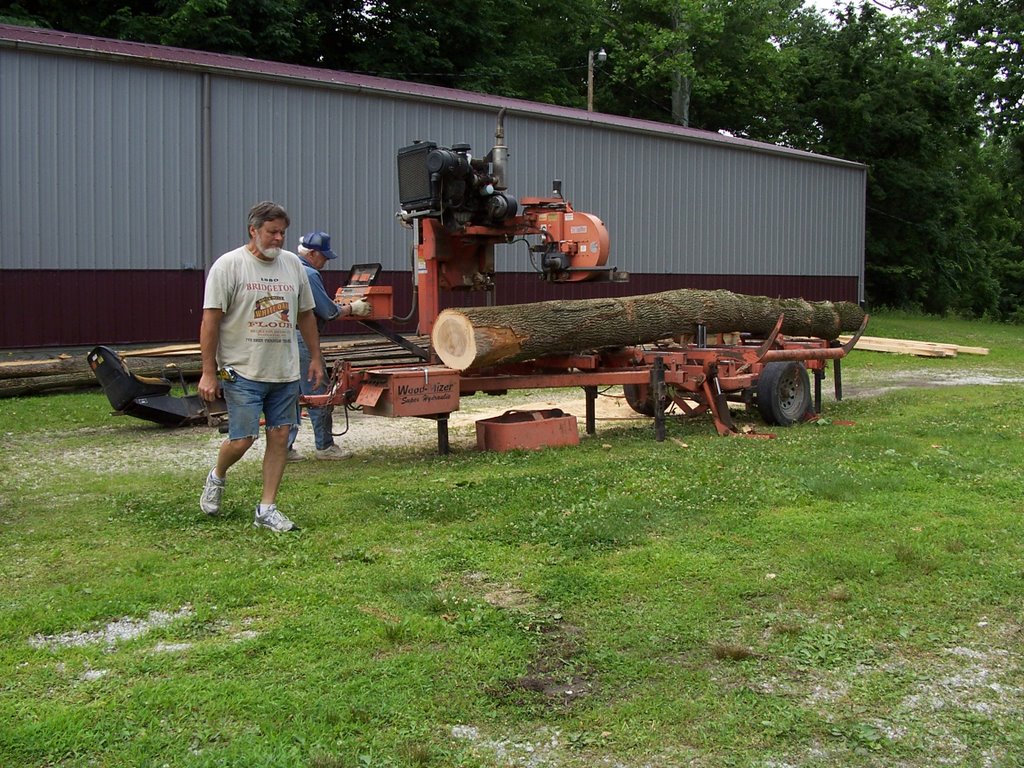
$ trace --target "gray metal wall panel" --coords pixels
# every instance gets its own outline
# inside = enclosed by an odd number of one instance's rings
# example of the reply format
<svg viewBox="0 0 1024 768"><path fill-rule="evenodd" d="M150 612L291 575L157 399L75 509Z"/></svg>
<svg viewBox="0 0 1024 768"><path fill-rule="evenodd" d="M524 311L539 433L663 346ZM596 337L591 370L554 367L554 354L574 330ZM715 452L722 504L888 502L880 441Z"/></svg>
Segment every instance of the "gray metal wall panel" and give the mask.
<svg viewBox="0 0 1024 768"><path fill-rule="evenodd" d="M863 237L851 236L863 227L863 171L747 151L543 120L510 115L506 133L511 152L510 186L517 194L545 194L555 176L563 180L565 194L577 209L591 211L602 217L611 232L616 264L631 271L668 273L816 275L857 274L863 257Z"/></svg>
<svg viewBox="0 0 1024 768"><path fill-rule="evenodd" d="M510 114L506 121L506 140L510 148L509 187L517 197L547 195L555 178L563 180L564 195L579 209L597 213L610 228L616 266L633 272L713 274L858 275L862 259L863 195L862 171L786 157ZM245 210L258 199L271 198L283 203L292 215L291 248L302 232L321 227L333 233L346 263L355 260L381 261L387 270L408 268L409 234L394 223L397 200L395 150L419 138L444 144L470 143L476 156L485 155L493 142L495 113L471 107L443 106L410 100L216 77L214 90L214 257L243 240ZM522 246L505 246L497 248L499 270L522 271L530 269ZM260 103L278 111L280 120L261 124L254 117Z"/></svg>
<svg viewBox="0 0 1024 768"><path fill-rule="evenodd" d="M0 238L7 245L0 254L0 268L65 269L182 269L194 264L198 246L198 75L94 60L0 49L0 164L0 204L5 212Z"/></svg>
<svg viewBox="0 0 1024 768"><path fill-rule="evenodd" d="M355 261L381 261L388 270L408 269L410 234L396 224L395 151L415 139L470 143L477 157L487 153L493 140L496 109L475 104L472 93L459 103L397 94L374 88L354 90L311 80L289 80L193 67L176 68L119 59L0 47L0 203L4 212L0 267L7 269L183 269L207 267L216 256L246 240L245 213L254 201L271 197L286 205L293 217L288 246L294 248L300 233L315 228L329 229L343 258L334 270ZM612 263L631 272L652 274L857 276L863 284L864 168L752 146L601 123L532 111L519 102L506 117L506 142L510 148L509 187L517 197L547 195L554 177L563 180L565 196L579 209L598 214L609 226L613 247ZM202 141L209 139L210 248L203 250ZM527 272L529 262L522 246L499 247L498 269ZM209 81L210 137L202 136L203 82Z"/></svg>
<svg viewBox="0 0 1024 768"><path fill-rule="evenodd" d="M480 135L485 141L493 137L495 116L484 113L464 114L459 110L367 95L217 77L212 81L213 167L213 258L238 245L245 239L245 216L250 206L258 200L273 199L285 206L292 220L286 245L294 251L301 233L320 228L333 234L332 248L342 255L341 264L329 264L327 269L342 269L354 261L379 261L388 269L409 269L410 234L394 218L398 208L396 149L420 138ZM259 120L258 110L277 115L277 119Z"/></svg>

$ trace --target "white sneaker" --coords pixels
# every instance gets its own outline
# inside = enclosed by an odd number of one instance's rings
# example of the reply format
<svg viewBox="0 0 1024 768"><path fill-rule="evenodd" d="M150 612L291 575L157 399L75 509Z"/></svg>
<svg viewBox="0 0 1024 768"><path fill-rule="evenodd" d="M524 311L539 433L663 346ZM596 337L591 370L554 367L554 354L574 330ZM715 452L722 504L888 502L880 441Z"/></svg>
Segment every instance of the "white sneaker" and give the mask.
<svg viewBox="0 0 1024 768"><path fill-rule="evenodd" d="M207 478L200 500L200 506L202 511L208 515L215 515L219 514L222 496L225 485L225 479L217 479L211 470Z"/></svg>
<svg viewBox="0 0 1024 768"><path fill-rule="evenodd" d="M261 514L259 506L257 505L253 526L257 528L266 528L278 532L286 532L294 530L298 530L298 527L286 516L277 509L276 504L270 506L268 510Z"/></svg>
<svg viewBox="0 0 1024 768"><path fill-rule="evenodd" d="M306 459L306 457L294 448L289 448L287 452L286 461L289 462L297 462L302 461Z"/></svg>
<svg viewBox="0 0 1024 768"><path fill-rule="evenodd" d="M317 449L315 452L315 457L320 460L341 460L350 458L352 453L343 449L335 443L324 449Z"/></svg>

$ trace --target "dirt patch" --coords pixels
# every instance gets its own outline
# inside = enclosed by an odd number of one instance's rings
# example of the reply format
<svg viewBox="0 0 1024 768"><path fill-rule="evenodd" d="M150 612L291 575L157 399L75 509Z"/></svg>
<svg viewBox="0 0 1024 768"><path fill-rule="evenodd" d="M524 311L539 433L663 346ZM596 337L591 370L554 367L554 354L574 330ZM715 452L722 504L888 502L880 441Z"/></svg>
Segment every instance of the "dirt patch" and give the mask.
<svg viewBox="0 0 1024 768"><path fill-rule="evenodd" d="M581 391L552 390L550 394L536 392L514 393L498 397L480 394L460 399L460 409L450 415L448 426L450 448L456 451L471 451L477 448L475 421L499 416L510 410L518 411L559 409L577 418L580 435L584 437L586 405L585 396ZM433 420L420 418L391 418L366 415L359 411L347 411L336 407L334 418L334 433L344 433L335 438L337 442L358 455L369 450L413 447L429 451L437 446L437 425ZM598 396L595 405L596 428L599 436L603 426L636 421L650 421L632 410L618 391ZM314 447L311 427L304 421L295 447L305 455L312 456Z"/></svg>
<svg viewBox="0 0 1024 768"><path fill-rule="evenodd" d="M223 435L207 427L167 429L128 417L112 417L110 427L74 431L76 445L60 445L61 461L67 466L85 468L96 474L120 474L130 467L151 472L166 468L204 473L213 463ZM585 438L586 398L581 389L514 392L499 397L480 394L462 398L459 409L449 418L449 443L452 451L476 450L475 422L511 411L558 409L577 417L581 438ZM429 419L375 417L337 407L333 416L337 442L356 456L379 450L404 449L431 452L437 447L437 424ZM1015 384L1024 383L1024 377L998 371L974 371L906 370L857 377L845 387L846 397L874 397L893 390L920 387ZM12 463L19 482L30 488L44 482L52 466L52 444L67 437L63 434L23 438L9 434L7 448L18 460ZM633 423L650 426L651 420L632 411L619 388L611 388L599 395L595 403L597 438L609 427ZM307 457L313 456L315 448L312 429L304 419L295 447ZM264 441L260 439L241 461L254 464L262 461ZM708 417L697 417L707 420L709 435L715 431ZM91 444L90 435L102 438Z"/></svg>
<svg viewBox="0 0 1024 768"><path fill-rule="evenodd" d="M489 692L500 701L523 705L538 704L545 708L565 709L581 698L593 693L592 671L581 659L583 649L581 629L560 620L542 625L541 630L541 639L535 656L529 663L523 675L504 681Z"/></svg>
<svg viewBox="0 0 1024 768"><path fill-rule="evenodd" d="M456 740L469 743L475 750L504 766L514 766L518 768L540 768L544 766L563 765L562 754L564 750L560 729L543 728L531 736L515 737L495 737L485 734L480 727L460 724L451 727L451 736Z"/></svg>
<svg viewBox="0 0 1024 768"><path fill-rule="evenodd" d="M536 635L539 640L536 651L522 675L502 681L490 689L489 693L500 701L563 709L594 690L593 671L583 660L583 630L563 620L562 614L544 608L536 596L528 591L509 583L491 583L485 573L474 572L463 575L462 586L482 596L483 601L495 608L513 615L524 629Z"/></svg>
<svg viewBox="0 0 1024 768"><path fill-rule="evenodd" d="M492 606L507 610L520 611L536 607L537 601L531 594L512 585L498 585L483 595L483 600Z"/></svg>
<svg viewBox="0 0 1024 768"><path fill-rule="evenodd" d="M75 430L76 446L61 446L61 460L65 465L86 468L97 474L119 474L129 468L152 471L170 467L201 472L212 466L224 435L209 427L163 428L129 417L111 417L111 427ZM339 406L334 413L334 430L337 443L356 455L379 449L414 448L429 451L437 445L437 427L435 421L418 418L389 418L366 415L357 410L347 411ZM578 418L581 436L584 428L585 400L584 394L553 390L550 397L540 399L536 391L499 397L473 396L462 399L460 410L453 413L449 421L449 443L453 450L476 450L475 420L501 415L509 410L559 409ZM9 435L8 449L18 456L17 468L28 485L45 481L52 463L52 455L45 448L47 443L64 439L66 434L49 436L34 435L28 440ZM598 435L603 424L643 419L632 410L621 396L606 395L598 397L595 407ZM313 431L307 420L303 419L295 446L305 457L313 457L315 450ZM262 437L241 461L247 463L261 463L265 444ZM99 439L93 445L88 439L91 435Z"/></svg>
<svg viewBox="0 0 1024 768"><path fill-rule="evenodd" d="M108 651L113 649L117 644L143 636L153 629L167 626L180 619L190 617L193 612L191 606L186 605L173 613L165 611L152 611L144 620L125 616L96 630L86 631L74 631L56 635L35 635L28 639L29 645L35 648L48 648L52 650L71 647L80 647L92 645L104 645Z"/></svg>
<svg viewBox="0 0 1024 768"><path fill-rule="evenodd" d="M929 371L895 371L884 374L885 381L877 381L865 380L849 386L844 383L844 397L876 397L892 391L915 388L934 388L958 386L992 386L1006 384L1024 384L1024 376L1020 376L993 372L945 371L931 370Z"/></svg>
<svg viewBox="0 0 1024 768"><path fill-rule="evenodd" d="M1005 745L995 744L984 747L969 743L965 723L978 722L997 725L1004 732L1016 728L1024 712L1024 687L1020 686L1021 658L1017 648L1024 630L1014 623L998 624L982 616L974 623L978 634L973 643L910 655L898 647L890 648L884 660L860 665L843 677L824 670L796 670L785 678L773 677L754 682L749 686L757 692L799 700L837 728L850 742L906 744L919 758L901 765L915 766L954 765L1014 765ZM861 706L856 692L881 677L908 680L901 699L882 717ZM813 753L787 756L788 764L844 764L849 744L814 746ZM851 726L850 712L860 712L858 723Z"/></svg>

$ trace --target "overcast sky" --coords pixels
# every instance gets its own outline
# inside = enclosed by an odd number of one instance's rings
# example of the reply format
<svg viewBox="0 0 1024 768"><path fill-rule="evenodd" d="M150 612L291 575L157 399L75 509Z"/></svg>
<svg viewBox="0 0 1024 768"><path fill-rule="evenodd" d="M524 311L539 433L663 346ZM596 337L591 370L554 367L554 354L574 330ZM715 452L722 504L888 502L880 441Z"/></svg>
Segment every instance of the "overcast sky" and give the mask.
<svg viewBox="0 0 1024 768"><path fill-rule="evenodd" d="M820 10L829 10L835 6L835 0L804 0L804 5L816 8Z"/></svg>
<svg viewBox="0 0 1024 768"><path fill-rule="evenodd" d="M835 7L836 0L804 0L804 5L816 8L823 11L829 10ZM882 4L876 3L872 3L875 7L884 12L888 10L887 6L892 3L883 0ZM847 5L851 3L856 7L860 6L862 0L840 0L843 6Z"/></svg>

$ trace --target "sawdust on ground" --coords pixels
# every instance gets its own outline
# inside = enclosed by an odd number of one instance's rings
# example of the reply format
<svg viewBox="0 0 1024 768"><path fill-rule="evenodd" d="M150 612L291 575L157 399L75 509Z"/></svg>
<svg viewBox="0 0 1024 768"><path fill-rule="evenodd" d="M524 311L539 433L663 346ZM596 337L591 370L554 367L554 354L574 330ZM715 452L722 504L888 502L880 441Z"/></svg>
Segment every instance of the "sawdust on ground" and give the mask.
<svg viewBox="0 0 1024 768"><path fill-rule="evenodd" d="M171 466L202 473L212 465L224 435L207 427L168 429L126 416L112 418L110 428L94 428L97 433L118 431L117 443L78 441L76 446L62 448L62 462L74 466L88 466L99 474L118 474L127 467L154 468ZM581 439L585 439L586 398L581 388L513 392L498 397L481 394L461 398L459 410L451 414L449 421L449 443L452 451L476 450L476 421L497 416L511 410L524 411L558 409L577 418ZM334 430L337 443L357 456L380 450L400 449L430 452L437 448L437 423L430 419L377 417L339 407L334 410ZM968 372L916 371L904 374L889 372L873 381L868 378L844 387L847 398L874 397L896 389L966 385L994 385L1024 382L1024 377L1000 372ZM596 439L612 427L635 424L653 428L651 419L635 413L623 397L621 388L615 387L599 393L595 403ZM8 449L19 456L18 471L26 485L36 484L46 477L52 457L27 445L19 447L19 437L8 434ZM314 435L307 419L303 420L295 446L306 457L315 454ZM262 462L264 440L260 439L241 461ZM710 431L715 430L707 416L701 416ZM88 429L77 434L87 438ZM826 401L832 398L826 387Z"/></svg>

